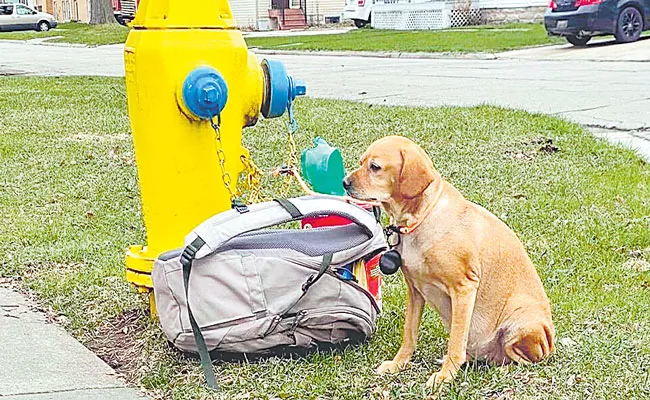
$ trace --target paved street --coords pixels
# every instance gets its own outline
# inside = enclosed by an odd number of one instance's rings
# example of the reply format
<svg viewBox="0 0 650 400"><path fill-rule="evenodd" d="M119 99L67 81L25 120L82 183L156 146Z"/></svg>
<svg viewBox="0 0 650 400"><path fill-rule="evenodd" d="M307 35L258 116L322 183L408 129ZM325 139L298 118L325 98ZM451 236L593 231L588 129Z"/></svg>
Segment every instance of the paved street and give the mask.
<svg viewBox="0 0 650 400"><path fill-rule="evenodd" d="M576 49L557 47L525 50L519 59L517 52L504 53L508 58L493 60L455 59L392 59L386 58L277 55L272 57L283 60L293 74L307 81L309 94L318 97L352 99L392 105L472 105L486 103L564 116L583 124L626 129L650 129L650 79L650 62L631 61L603 62L575 59ZM35 45L0 41L0 70L10 70L42 75L98 75L123 76L122 46L116 45L91 48L78 48ZM639 55L643 46L646 61L650 61L650 39L634 44L632 55ZM544 59L551 54L575 54L566 60L534 60L535 51ZM613 51L621 52L620 46L595 46L604 56Z"/></svg>
<svg viewBox="0 0 650 400"><path fill-rule="evenodd" d="M492 104L565 117L589 127L622 131L642 131L622 139L620 133L611 136L613 141L622 142L642 150L650 159L650 134L644 130L650 130L650 49L650 40L646 39L629 45L612 45L609 39L580 50L566 45L520 50L498 54L496 59L417 59L325 56L321 55L275 55L269 57L283 60L292 74L307 81L309 95L317 97L358 100L391 105L419 105L423 106ZM34 75L94 75L123 76L122 45L83 48L39 45L16 42L0 41L0 74L23 73Z"/></svg>

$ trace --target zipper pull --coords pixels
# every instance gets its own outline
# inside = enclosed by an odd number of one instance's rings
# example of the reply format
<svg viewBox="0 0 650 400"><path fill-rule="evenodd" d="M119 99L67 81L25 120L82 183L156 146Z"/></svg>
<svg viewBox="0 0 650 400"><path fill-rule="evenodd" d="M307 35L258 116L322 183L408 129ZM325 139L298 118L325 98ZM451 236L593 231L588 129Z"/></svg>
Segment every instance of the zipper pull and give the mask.
<svg viewBox="0 0 650 400"><path fill-rule="evenodd" d="M294 320L289 330L289 334L293 334L304 316L307 314L307 310L302 310L296 314L294 318Z"/></svg>
<svg viewBox="0 0 650 400"><path fill-rule="evenodd" d="M276 315L272 320L268 328L264 331L260 337L260 338L264 338L265 337L276 328L279 323L281 319L281 317L280 315Z"/></svg>

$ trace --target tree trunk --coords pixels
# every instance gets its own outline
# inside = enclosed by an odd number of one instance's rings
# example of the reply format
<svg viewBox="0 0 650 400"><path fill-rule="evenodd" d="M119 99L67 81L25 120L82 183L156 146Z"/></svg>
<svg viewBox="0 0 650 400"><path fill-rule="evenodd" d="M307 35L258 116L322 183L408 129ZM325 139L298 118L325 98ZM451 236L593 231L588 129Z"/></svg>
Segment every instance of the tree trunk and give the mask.
<svg viewBox="0 0 650 400"><path fill-rule="evenodd" d="M90 16L89 24L97 24L114 23L116 22L113 15L113 11L112 4L111 0L89 0Z"/></svg>

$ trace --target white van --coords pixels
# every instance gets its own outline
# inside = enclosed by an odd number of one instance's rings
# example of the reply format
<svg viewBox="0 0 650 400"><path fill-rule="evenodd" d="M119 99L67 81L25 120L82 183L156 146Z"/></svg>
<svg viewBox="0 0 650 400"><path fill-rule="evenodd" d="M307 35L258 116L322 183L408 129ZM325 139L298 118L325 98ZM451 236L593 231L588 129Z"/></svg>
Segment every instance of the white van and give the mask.
<svg viewBox="0 0 650 400"><path fill-rule="evenodd" d="M21 4L6 4L0 3L0 31L9 31L28 30L47 31L57 26L57 20L50 14L36 11L31 8Z"/></svg>
<svg viewBox="0 0 650 400"><path fill-rule="evenodd" d="M371 22L371 11L374 0L346 0L346 4L344 8L343 15L343 19L352 19L354 23L357 28L361 28L365 26Z"/></svg>

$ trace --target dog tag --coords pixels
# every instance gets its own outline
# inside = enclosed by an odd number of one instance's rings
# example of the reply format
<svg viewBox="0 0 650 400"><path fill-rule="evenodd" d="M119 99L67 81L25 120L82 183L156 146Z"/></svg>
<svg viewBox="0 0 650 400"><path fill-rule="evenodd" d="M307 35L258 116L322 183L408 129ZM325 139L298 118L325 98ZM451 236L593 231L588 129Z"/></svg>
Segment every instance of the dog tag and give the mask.
<svg viewBox="0 0 650 400"><path fill-rule="evenodd" d="M399 252L395 250L389 250L380 257L379 264L381 272L386 275L390 275L396 273L402 265L402 260L401 256Z"/></svg>

